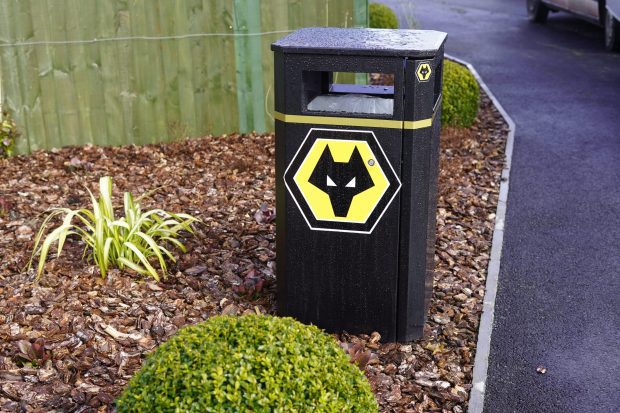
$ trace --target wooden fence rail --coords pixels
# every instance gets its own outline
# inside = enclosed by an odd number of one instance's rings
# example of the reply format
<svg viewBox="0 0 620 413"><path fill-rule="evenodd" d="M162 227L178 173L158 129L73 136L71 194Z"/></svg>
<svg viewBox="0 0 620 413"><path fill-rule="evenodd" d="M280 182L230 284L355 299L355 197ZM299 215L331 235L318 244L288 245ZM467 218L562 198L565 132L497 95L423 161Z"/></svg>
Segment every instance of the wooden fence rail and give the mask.
<svg viewBox="0 0 620 413"><path fill-rule="evenodd" d="M366 26L368 0L0 0L0 62L1 100L3 107L12 112L23 134L18 143L18 152L23 153L38 149L90 143L102 145L145 144L210 133L215 134L237 131L264 131L272 129L273 81L271 42L300 26Z"/></svg>

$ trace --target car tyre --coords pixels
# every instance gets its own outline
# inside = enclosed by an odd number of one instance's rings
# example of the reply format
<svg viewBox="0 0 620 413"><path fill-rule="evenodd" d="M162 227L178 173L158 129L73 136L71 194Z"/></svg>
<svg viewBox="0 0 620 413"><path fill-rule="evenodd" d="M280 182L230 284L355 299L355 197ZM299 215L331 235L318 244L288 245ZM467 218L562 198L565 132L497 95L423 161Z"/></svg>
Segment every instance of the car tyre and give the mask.
<svg viewBox="0 0 620 413"><path fill-rule="evenodd" d="M605 16L605 46L608 51L620 51L620 22L608 11L606 11Z"/></svg>
<svg viewBox="0 0 620 413"><path fill-rule="evenodd" d="M538 23L545 23L547 19L549 12L549 8L540 0L527 0L527 7L528 17L530 21Z"/></svg>

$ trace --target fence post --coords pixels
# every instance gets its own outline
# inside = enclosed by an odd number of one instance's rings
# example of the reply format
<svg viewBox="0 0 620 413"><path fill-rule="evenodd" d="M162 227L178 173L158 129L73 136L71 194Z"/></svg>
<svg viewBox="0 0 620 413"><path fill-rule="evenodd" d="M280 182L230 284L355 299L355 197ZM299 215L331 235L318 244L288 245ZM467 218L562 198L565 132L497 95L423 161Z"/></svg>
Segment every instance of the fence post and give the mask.
<svg viewBox="0 0 620 413"><path fill-rule="evenodd" d="M361 27L366 28L368 25L368 0L353 0L353 9L354 7L353 22L355 27Z"/></svg>
<svg viewBox="0 0 620 413"><path fill-rule="evenodd" d="M353 0L353 23L354 27L368 28L368 21L369 17L368 12L368 0ZM364 73L355 73L355 84L368 84L368 74Z"/></svg>
<svg viewBox="0 0 620 413"><path fill-rule="evenodd" d="M233 7L233 22L234 34L241 34L235 37L235 65L237 77L237 95L239 118L239 132L245 132L258 131L263 133L266 129L265 118L264 87L263 83L261 49L261 39L259 35L245 35L255 33L260 33L261 29L260 20L260 2L253 0L234 0Z"/></svg>

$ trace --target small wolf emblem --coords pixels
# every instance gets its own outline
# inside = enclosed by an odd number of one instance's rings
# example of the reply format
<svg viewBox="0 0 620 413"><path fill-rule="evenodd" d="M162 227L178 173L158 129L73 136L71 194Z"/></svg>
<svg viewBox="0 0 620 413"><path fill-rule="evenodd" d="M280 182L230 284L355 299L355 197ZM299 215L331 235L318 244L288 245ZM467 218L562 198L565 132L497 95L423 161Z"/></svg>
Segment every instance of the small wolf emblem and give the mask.
<svg viewBox="0 0 620 413"><path fill-rule="evenodd" d="M357 147L355 147L348 162L335 162L328 144L326 146L318 162L308 181L310 183L329 195L332 208L336 217L346 217L352 202L354 196L374 186L373 180L368 171Z"/></svg>

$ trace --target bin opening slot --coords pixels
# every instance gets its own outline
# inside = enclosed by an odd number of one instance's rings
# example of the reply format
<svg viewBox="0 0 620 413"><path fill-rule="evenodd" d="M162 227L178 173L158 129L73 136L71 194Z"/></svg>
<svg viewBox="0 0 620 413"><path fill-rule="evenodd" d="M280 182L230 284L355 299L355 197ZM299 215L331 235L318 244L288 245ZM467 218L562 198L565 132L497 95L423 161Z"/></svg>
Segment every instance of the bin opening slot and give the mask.
<svg viewBox="0 0 620 413"><path fill-rule="evenodd" d="M316 112L322 112L369 115L393 115L394 97L394 85L367 85L369 73L339 72L315 71L303 71L303 97L306 110Z"/></svg>

